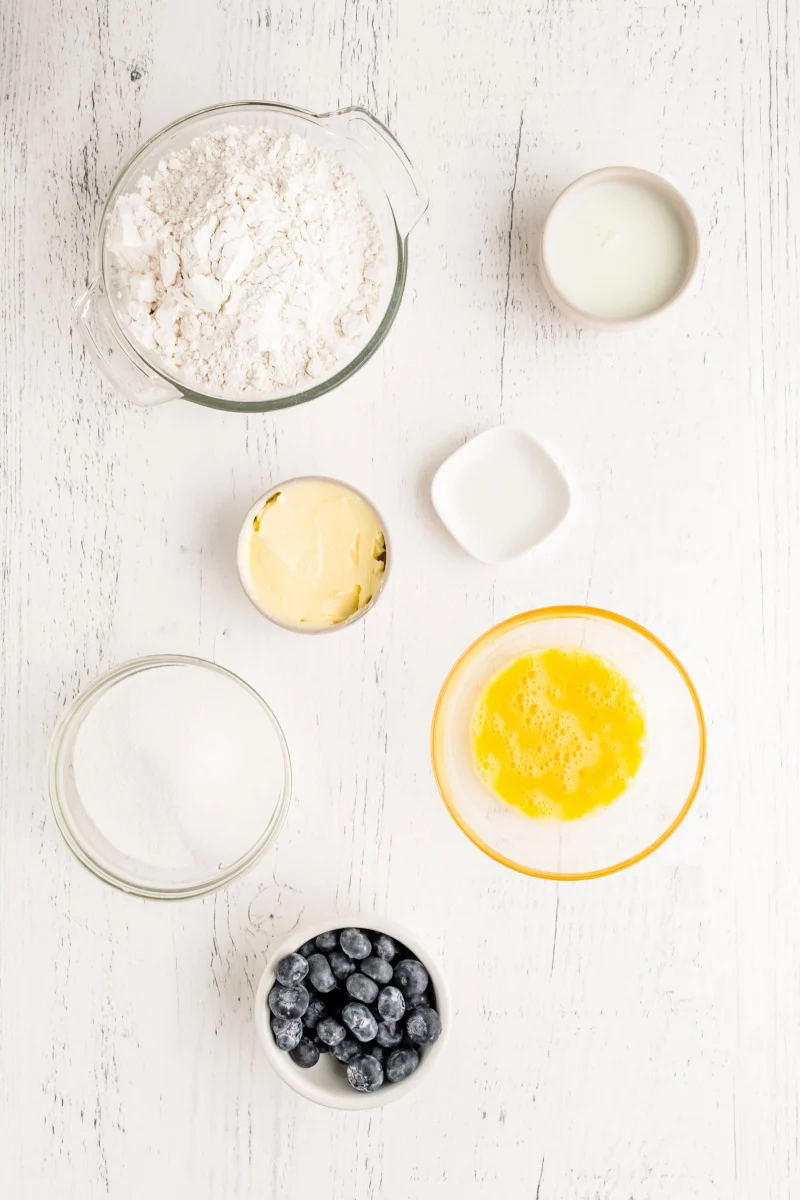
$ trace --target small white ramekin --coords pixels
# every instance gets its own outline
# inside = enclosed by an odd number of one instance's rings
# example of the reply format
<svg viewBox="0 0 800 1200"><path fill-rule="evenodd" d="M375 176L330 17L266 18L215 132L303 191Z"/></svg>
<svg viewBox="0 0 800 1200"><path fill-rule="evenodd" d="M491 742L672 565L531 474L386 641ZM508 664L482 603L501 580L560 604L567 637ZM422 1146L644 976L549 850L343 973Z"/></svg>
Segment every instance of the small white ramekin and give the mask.
<svg viewBox="0 0 800 1200"><path fill-rule="evenodd" d="M440 1061L449 1036L452 1018L448 991L443 973L433 955L416 934L398 922L376 914L345 914L300 926L272 952L262 975L255 998L255 1022L258 1038L269 1062L282 1081L303 1097L320 1105L341 1110L359 1111L377 1108L407 1096L423 1084ZM405 945L426 968L430 977L435 1006L442 1022L442 1034L432 1046L420 1048L420 1063L413 1075L398 1083L385 1083L374 1093L360 1093L351 1088L346 1079L346 1068L329 1054L321 1055L318 1063L312 1068L301 1068L294 1063L288 1053L277 1049L271 1029L268 996L276 980L275 969L279 960L323 932L350 927L369 929L387 934Z"/></svg>
<svg viewBox="0 0 800 1200"><path fill-rule="evenodd" d="M700 232L694 213L685 197L663 177L643 169L625 166L614 166L592 171L574 180L556 199L543 225L539 245L539 265L542 284L554 305L578 323L600 329L615 330L626 329L650 320L668 310L689 288L696 274L700 249ZM565 198L601 183L635 183L666 198L682 225L687 244L687 267L682 283L665 302L655 309L640 315L624 318L602 317L576 307L554 282L548 262L548 234L552 217Z"/></svg>
<svg viewBox="0 0 800 1200"><path fill-rule="evenodd" d="M304 634L322 634L347 628L361 619L371 611L384 591L392 564L392 554L388 530L382 515L371 499L351 484L325 476L299 476L278 483L262 495L251 507L243 521L237 541L237 568L240 581L246 595L256 609L275 625L293 632ZM279 620L261 603L252 584L249 567L249 551L253 520L269 498L289 485L306 481L319 481L336 484L358 496L369 506L378 518L385 542L385 566L379 586L368 603L343 621L321 626L307 626L286 623Z"/></svg>

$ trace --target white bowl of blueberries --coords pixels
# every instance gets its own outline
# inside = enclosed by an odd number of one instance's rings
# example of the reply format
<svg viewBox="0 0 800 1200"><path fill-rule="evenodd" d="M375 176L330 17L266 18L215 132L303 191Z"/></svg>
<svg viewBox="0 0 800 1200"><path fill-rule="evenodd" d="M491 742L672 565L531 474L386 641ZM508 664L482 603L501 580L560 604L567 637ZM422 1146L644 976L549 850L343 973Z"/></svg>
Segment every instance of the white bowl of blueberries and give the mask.
<svg viewBox="0 0 800 1200"><path fill-rule="evenodd" d="M330 921L301 927L272 954L260 981L255 1002L256 1029L267 1058L282 1080L304 1097L322 1105L339 1109L360 1110L377 1107L401 1098L423 1082L441 1056L449 1032L450 1008L444 978L432 955L411 931L386 917L341 918L333 928Z"/></svg>

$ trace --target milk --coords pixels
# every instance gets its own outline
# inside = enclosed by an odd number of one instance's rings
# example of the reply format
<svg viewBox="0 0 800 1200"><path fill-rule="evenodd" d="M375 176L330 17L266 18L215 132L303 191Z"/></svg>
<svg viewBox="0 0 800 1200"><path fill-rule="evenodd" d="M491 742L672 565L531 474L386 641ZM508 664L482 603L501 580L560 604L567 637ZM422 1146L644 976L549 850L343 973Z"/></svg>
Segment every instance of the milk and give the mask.
<svg viewBox="0 0 800 1200"><path fill-rule="evenodd" d="M640 317L659 308L672 298L684 282L690 265L690 251L684 225L668 197L656 189L640 183L620 180L599 182L571 190L563 195L550 214L543 249L546 268L552 282L572 307L599 318L622 320Z"/></svg>

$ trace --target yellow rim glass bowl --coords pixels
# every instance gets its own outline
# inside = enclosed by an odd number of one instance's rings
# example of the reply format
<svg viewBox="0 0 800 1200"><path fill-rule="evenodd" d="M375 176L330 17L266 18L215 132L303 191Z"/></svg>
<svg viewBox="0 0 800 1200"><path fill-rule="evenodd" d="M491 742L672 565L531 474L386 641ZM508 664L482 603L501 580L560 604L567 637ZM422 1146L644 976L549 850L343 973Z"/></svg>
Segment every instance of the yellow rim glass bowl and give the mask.
<svg viewBox="0 0 800 1200"><path fill-rule="evenodd" d="M563 606L522 613L491 629L469 647L454 666L443 685L434 712L431 739L433 769L442 798L456 823L481 850L503 865L532 876L556 880L580 880L607 875L639 862L665 842L685 817L700 786L705 760L705 724L697 693L686 671L669 649L643 627L617 614L589 607ZM626 791L608 806L576 820L563 821L533 818L497 797L484 783L473 764L470 732L473 709L486 684L499 670L523 655L543 648L578 647L607 659L625 674L641 698L646 720L647 749L640 768Z"/></svg>

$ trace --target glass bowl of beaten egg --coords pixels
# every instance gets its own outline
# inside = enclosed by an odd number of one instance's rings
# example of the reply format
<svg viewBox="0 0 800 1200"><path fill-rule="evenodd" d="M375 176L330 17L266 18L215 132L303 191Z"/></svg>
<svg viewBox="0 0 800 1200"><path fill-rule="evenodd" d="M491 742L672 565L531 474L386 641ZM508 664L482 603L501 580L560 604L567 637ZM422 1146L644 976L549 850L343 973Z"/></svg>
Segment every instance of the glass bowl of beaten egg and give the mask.
<svg viewBox="0 0 800 1200"><path fill-rule="evenodd" d="M452 817L474 844L500 864L532 876L558 880L588 879L609 874L640 862L673 833L690 809L703 776L706 740L703 713L694 685L676 656L650 632L627 618L596 608L565 606L522 613L489 630L463 653L443 684L433 717L431 750L434 773L443 799Z"/></svg>

